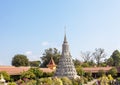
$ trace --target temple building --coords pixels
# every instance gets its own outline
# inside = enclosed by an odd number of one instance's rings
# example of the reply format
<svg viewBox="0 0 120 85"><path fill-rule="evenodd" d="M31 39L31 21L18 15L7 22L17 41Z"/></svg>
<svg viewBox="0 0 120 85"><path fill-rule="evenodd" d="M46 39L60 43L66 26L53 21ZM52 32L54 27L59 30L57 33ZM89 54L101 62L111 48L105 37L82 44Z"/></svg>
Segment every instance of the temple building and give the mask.
<svg viewBox="0 0 120 85"><path fill-rule="evenodd" d="M73 79L71 78L75 78L79 77L77 74L76 69L75 69L73 61L69 50L69 46L67 41L66 34L65 34L63 43L62 48L62 56L60 57L58 65L56 69L55 76L60 77L67 77Z"/></svg>
<svg viewBox="0 0 120 85"><path fill-rule="evenodd" d="M50 61L47 66L49 68L53 70L57 69L56 68L56 65L52 57L51 57Z"/></svg>

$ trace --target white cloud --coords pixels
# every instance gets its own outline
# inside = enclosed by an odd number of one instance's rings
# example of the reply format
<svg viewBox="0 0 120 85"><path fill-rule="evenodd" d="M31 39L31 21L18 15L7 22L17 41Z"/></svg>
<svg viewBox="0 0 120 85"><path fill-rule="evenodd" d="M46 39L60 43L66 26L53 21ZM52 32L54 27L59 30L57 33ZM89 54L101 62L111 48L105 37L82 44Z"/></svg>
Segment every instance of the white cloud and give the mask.
<svg viewBox="0 0 120 85"><path fill-rule="evenodd" d="M45 42L47 41L43 42L42 41L42 46L48 46L49 44L49 42Z"/></svg>
<svg viewBox="0 0 120 85"><path fill-rule="evenodd" d="M27 55L32 55L32 51L28 51L24 53Z"/></svg>
<svg viewBox="0 0 120 85"><path fill-rule="evenodd" d="M40 60L40 59L39 55L30 55L32 56L28 56L29 60L32 61Z"/></svg>
<svg viewBox="0 0 120 85"><path fill-rule="evenodd" d="M33 61L40 60L40 56L37 54L35 54L31 51L27 51L24 53L30 61Z"/></svg>

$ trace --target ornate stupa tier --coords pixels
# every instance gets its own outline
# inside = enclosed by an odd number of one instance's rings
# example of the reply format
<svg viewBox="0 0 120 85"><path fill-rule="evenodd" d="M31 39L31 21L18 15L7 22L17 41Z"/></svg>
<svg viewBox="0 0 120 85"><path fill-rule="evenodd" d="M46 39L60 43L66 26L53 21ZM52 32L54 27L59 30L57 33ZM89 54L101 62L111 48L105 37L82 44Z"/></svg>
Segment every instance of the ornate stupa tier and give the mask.
<svg viewBox="0 0 120 85"><path fill-rule="evenodd" d="M59 61L55 74L55 76L62 77L66 76L66 77L70 78L74 78L78 77L76 70L74 66L74 64L72 60L72 58L70 54L69 47L66 36L66 34L65 34L63 43L62 48L62 55L59 60Z"/></svg>

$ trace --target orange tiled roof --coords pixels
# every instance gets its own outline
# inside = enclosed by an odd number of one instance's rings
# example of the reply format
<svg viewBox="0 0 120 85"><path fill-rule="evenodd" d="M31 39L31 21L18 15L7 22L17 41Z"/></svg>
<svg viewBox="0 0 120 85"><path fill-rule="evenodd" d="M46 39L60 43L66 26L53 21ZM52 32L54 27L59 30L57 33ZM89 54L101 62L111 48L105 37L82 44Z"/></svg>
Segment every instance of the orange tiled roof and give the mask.
<svg viewBox="0 0 120 85"><path fill-rule="evenodd" d="M5 71L10 75L20 75L21 73L30 69L30 67L21 67L7 66L0 66L0 71ZM40 68L40 70L42 70L44 72L52 72L54 71L48 68Z"/></svg>
<svg viewBox="0 0 120 85"><path fill-rule="evenodd" d="M20 75L23 71L26 71L30 69L31 67L14 67L14 66L0 66L0 71L6 71L9 75ZM99 70L104 70L106 72L111 69L112 67L85 67L85 68L83 68L83 69L85 72L92 72L92 73L97 73ZM40 70L42 70L43 72L53 72L54 70L51 69L50 68L40 68ZM118 69L117 70L118 70ZM119 72L119 71L118 71Z"/></svg>
<svg viewBox="0 0 120 85"><path fill-rule="evenodd" d="M5 71L10 75L20 75L23 71L27 71L30 67L20 67L8 66L0 66L0 71Z"/></svg>
<svg viewBox="0 0 120 85"><path fill-rule="evenodd" d="M55 71L49 68L40 68L40 70L43 70L41 71L48 73L46 72L51 72Z"/></svg>
<svg viewBox="0 0 120 85"><path fill-rule="evenodd" d="M100 70L104 70L105 72L109 71L112 67L86 67L82 69L86 72L89 72L96 73Z"/></svg>

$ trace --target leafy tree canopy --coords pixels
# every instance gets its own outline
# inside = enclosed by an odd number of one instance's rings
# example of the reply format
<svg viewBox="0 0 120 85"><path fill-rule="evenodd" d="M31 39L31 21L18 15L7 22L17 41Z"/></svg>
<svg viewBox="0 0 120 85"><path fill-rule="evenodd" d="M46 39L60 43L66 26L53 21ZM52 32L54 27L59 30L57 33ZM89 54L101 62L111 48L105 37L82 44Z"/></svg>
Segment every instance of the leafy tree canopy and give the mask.
<svg viewBox="0 0 120 85"><path fill-rule="evenodd" d="M39 68L30 68L29 71L33 73L34 75L35 73L36 78L40 78L43 74L43 70L42 72Z"/></svg>
<svg viewBox="0 0 120 85"><path fill-rule="evenodd" d="M79 66L79 67L76 68L77 73L79 76L83 76L85 73L83 69Z"/></svg>
<svg viewBox="0 0 120 85"><path fill-rule="evenodd" d="M51 58L52 57L56 65L57 64L58 64L60 56L61 56L60 52L55 48L49 48L48 50L47 48L43 54L43 56L41 58L42 62L41 67L47 67L47 65L49 62Z"/></svg>
<svg viewBox="0 0 120 85"><path fill-rule="evenodd" d="M75 67L77 67L81 66L81 61L77 59L73 59L73 64L74 62Z"/></svg>
<svg viewBox="0 0 120 85"><path fill-rule="evenodd" d="M120 52L117 50L116 50L112 53L111 57L113 60L113 66L120 66Z"/></svg>
<svg viewBox="0 0 120 85"><path fill-rule="evenodd" d="M24 78L32 79L35 79L35 74L33 72L29 71L26 71L22 73L21 76L22 80Z"/></svg>
<svg viewBox="0 0 120 85"><path fill-rule="evenodd" d="M117 69L114 67L108 71L108 74L111 74L111 76L117 76Z"/></svg>
<svg viewBox="0 0 120 85"><path fill-rule="evenodd" d="M17 67L20 66L29 66L29 61L27 57L27 56L20 54L18 54L14 56L12 60L12 65Z"/></svg>
<svg viewBox="0 0 120 85"><path fill-rule="evenodd" d="M106 64L110 66L114 66L113 65L114 62L112 57L111 56L108 60L107 58Z"/></svg>
<svg viewBox="0 0 120 85"><path fill-rule="evenodd" d="M98 76L101 77L105 75L105 74L104 70L99 70L98 72Z"/></svg>
<svg viewBox="0 0 120 85"><path fill-rule="evenodd" d="M29 61L31 67L39 67L41 62L39 61Z"/></svg>
<svg viewBox="0 0 120 85"><path fill-rule="evenodd" d="M43 74L43 72L38 68L31 68L27 71L26 71L21 74L21 78L26 78L31 79L40 78Z"/></svg>
<svg viewBox="0 0 120 85"><path fill-rule="evenodd" d="M63 83L63 85L72 85L72 81L67 77L62 77L61 79Z"/></svg>

